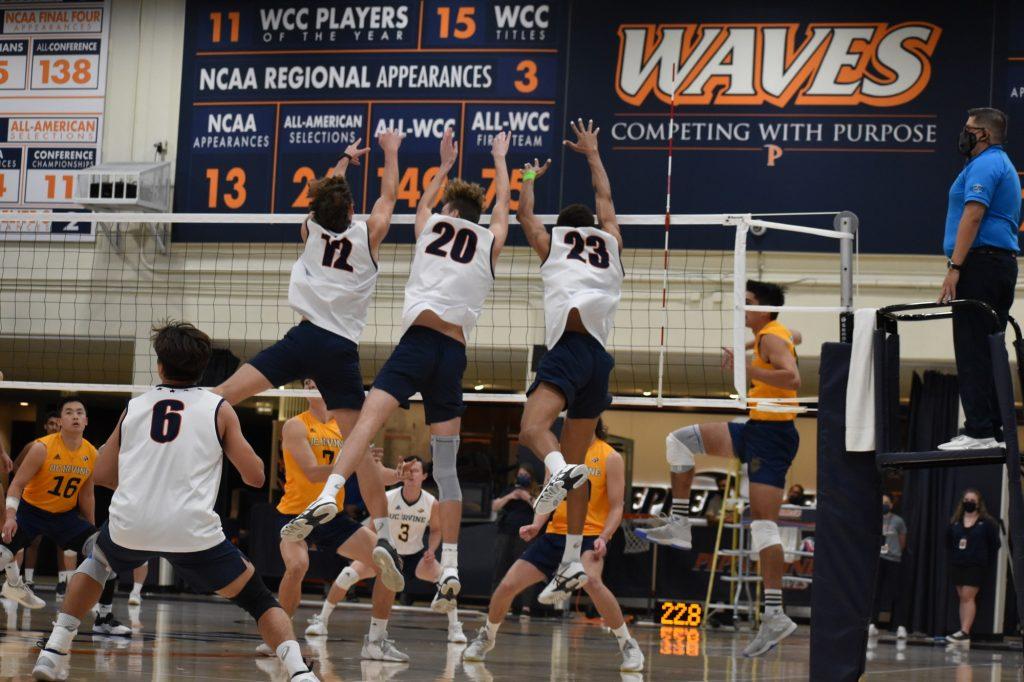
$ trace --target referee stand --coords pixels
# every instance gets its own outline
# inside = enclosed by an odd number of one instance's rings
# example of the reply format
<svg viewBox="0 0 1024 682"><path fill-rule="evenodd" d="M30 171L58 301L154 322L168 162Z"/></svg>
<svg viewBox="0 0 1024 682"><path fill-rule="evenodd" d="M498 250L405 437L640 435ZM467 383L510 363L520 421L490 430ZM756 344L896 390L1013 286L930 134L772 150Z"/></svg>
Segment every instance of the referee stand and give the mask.
<svg viewBox="0 0 1024 682"><path fill-rule="evenodd" d="M880 499L882 468L924 468L1006 463L1009 501L1008 533L1013 576L1024 576L1024 494L1021 487L1021 465L1011 368L1003 330L993 309L979 301L959 300L945 304L929 303L902 304L879 309L873 340L875 392L875 454L848 452L845 448L845 409L851 350L851 343L824 343L821 357L818 444L818 508L811 631L811 680L856 681L864 673L868 626L873 600L864 597L873 594L878 566L882 515ZM990 346L994 381L1004 429L1005 447L980 450L906 452L899 450L899 323L951 319L953 306L973 306L985 312L991 321ZM1011 318L1018 371L1024 389L1024 344L1018 324ZM1024 613L1024 590L1017 581L1015 587L1018 618ZM865 504L865 500L875 500L877 504Z"/></svg>

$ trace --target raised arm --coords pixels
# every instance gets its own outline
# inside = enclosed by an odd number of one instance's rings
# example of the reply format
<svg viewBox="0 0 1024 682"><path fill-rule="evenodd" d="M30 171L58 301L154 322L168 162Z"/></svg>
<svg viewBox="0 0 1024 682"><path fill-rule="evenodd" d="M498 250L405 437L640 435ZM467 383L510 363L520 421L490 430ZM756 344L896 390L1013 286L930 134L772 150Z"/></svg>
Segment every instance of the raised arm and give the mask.
<svg viewBox="0 0 1024 682"><path fill-rule="evenodd" d="M22 464L17 471L6 493L5 512L5 520L2 531L3 542L9 543L17 531L16 513L25 487L42 467L46 457L46 446L38 441L33 443Z"/></svg>
<svg viewBox="0 0 1024 682"><path fill-rule="evenodd" d="M517 214L517 219L530 245L540 257L542 261L546 260L550 250L550 235L543 224L534 213L535 199L534 189L536 180L543 176L551 166L551 158L542 165L535 158L532 164L528 162L525 166L522 178L522 186Z"/></svg>
<svg viewBox="0 0 1024 682"><path fill-rule="evenodd" d="M118 482L118 473L121 427L126 414L126 410L124 410L107 441L100 447L96 465L91 479L97 484L110 489L116 489Z"/></svg>
<svg viewBox="0 0 1024 682"><path fill-rule="evenodd" d="M576 122L570 122L571 127L577 138L575 142L565 139L564 144L574 151L584 155L590 168L592 183L595 194L595 205L597 220L601 229L613 235L619 243L620 250L623 246L623 241L612 200L610 181L601 159L598 147L598 138L599 128L595 128L592 119L585 126L581 118Z"/></svg>
<svg viewBox="0 0 1024 682"><path fill-rule="evenodd" d="M372 255L376 261L379 247L387 235L396 203L399 183L398 150L405 135L392 129L387 129L378 136L378 143L383 151L385 159L380 196L376 201L367 220L367 225Z"/></svg>
<svg viewBox="0 0 1024 682"><path fill-rule="evenodd" d="M225 455L231 463L238 471L245 484L257 488L262 487L265 481L265 475L263 462L255 452L242 434L238 417L235 410L224 400L217 411L217 426L223 445Z"/></svg>
<svg viewBox="0 0 1024 682"><path fill-rule="evenodd" d="M356 141L346 147L341 157L332 169L328 170L327 177L345 177L349 165L359 166L360 162L360 158L366 155L369 151L369 147L360 148L361 138L358 138ZM300 235L304 244L308 237L308 230L305 219L300 227Z"/></svg>
<svg viewBox="0 0 1024 682"><path fill-rule="evenodd" d="M489 228L494 237L494 243L492 251L492 265L495 263L507 239L509 220L509 211L511 196L509 173L506 161L506 156L509 148L510 134L503 131L494 136L492 143L492 154L495 170L495 196Z"/></svg>
<svg viewBox="0 0 1024 682"><path fill-rule="evenodd" d="M314 482L326 481L332 470L332 465L319 465L309 443L306 425L299 419L294 417L286 421L282 431L282 440L283 446L293 458L309 481Z"/></svg>
<svg viewBox="0 0 1024 682"><path fill-rule="evenodd" d="M452 128L447 128L444 133L440 143L440 163L438 171L424 190L417 207L415 226L415 237L418 238L430 216L438 194L453 167L458 154L458 146L454 139L454 132Z"/></svg>

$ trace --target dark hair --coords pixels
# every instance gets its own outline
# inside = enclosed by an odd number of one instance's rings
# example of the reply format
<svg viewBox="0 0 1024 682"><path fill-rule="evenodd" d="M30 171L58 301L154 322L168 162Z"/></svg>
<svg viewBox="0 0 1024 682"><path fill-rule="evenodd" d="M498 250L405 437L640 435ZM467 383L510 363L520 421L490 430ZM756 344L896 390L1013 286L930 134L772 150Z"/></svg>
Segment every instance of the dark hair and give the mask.
<svg viewBox="0 0 1024 682"><path fill-rule="evenodd" d="M411 455L406 457L401 460L406 463L413 462L419 462L420 464L425 466L424 461L421 457L415 455Z"/></svg>
<svg viewBox="0 0 1024 682"><path fill-rule="evenodd" d="M884 498L888 498L891 504L893 502L893 498L891 494L887 492L882 492L882 497Z"/></svg>
<svg viewBox="0 0 1024 682"><path fill-rule="evenodd" d="M78 395L69 395L71 396L63 397L58 403L58 407L56 412L48 414L47 417L48 419L51 415L60 418L61 415L65 406L70 403L77 403L82 404L84 410L85 408L85 402Z"/></svg>
<svg viewBox="0 0 1024 682"><path fill-rule="evenodd" d="M798 483L794 483L791 487L791 489L794 488L799 488L801 494L805 494L805 489L803 485Z"/></svg>
<svg viewBox="0 0 1024 682"><path fill-rule="evenodd" d="M310 207L316 222L324 228L334 232L343 232L349 227L353 203L353 199L348 182L341 176L319 178L309 183L309 189Z"/></svg>
<svg viewBox="0 0 1024 682"><path fill-rule="evenodd" d="M61 414L59 410L50 410L44 415L43 422L45 422L55 418L58 419L60 418Z"/></svg>
<svg viewBox="0 0 1024 682"><path fill-rule="evenodd" d="M210 359L212 352L212 344L209 336L190 323L169 320L163 327L154 327L151 339L165 378L172 381L197 382L201 377Z"/></svg>
<svg viewBox="0 0 1024 682"><path fill-rule="evenodd" d="M467 182L461 179L454 179L448 183L443 196L443 205L449 205L451 209L457 210L459 217L474 223L479 221L485 202L485 192L482 186L478 184Z"/></svg>
<svg viewBox="0 0 1024 682"><path fill-rule="evenodd" d="M989 107L981 107L979 108L973 108L968 110L968 116L975 118L978 127L984 128L989 131L992 144L1000 144L1004 142L1007 135L1008 119L1005 113L998 109Z"/></svg>
<svg viewBox="0 0 1024 682"><path fill-rule="evenodd" d="M608 430L602 418L599 417L596 423L595 428L595 437L601 440L606 440L608 436Z"/></svg>
<svg viewBox="0 0 1024 682"><path fill-rule="evenodd" d="M964 514L963 503L963 497L969 493L974 493L978 499L978 506L977 511L980 518L987 519L992 519L986 508L983 496L978 489L971 487L967 487L961 494L951 521L954 524L962 522Z"/></svg>
<svg viewBox="0 0 1024 682"><path fill-rule="evenodd" d="M596 219L589 207L579 203L576 203L565 206L559 213L556 222L556 226L573 227L591 227L596 226Z"/></svg>
<svg viewBox="0 0 1024 682"><path fill-rule="evenodd" d="M753 294L759 305L782 306L785 302L785 290L781 285L753 280L748 280L746 284L746 290ZM779 313L777 311L769 314L772 320L777 319Z"/></svg>

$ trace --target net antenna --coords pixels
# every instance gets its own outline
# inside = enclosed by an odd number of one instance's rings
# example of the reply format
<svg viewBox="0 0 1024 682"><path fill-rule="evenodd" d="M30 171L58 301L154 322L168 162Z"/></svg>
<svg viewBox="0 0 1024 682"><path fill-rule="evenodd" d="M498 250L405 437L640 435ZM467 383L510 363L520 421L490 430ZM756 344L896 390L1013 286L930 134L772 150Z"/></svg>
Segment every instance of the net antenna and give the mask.
<svg viewBox="0 0 1024 682"><path fill-rule="evenodd" d="M673 88L670 101L666 169L666 189L663 258L662 299L662 324L660 332L660 343L658 365L657 400L658 407L663 407L665 359L667 348L668 310L669 239L671 224L671 206L672 172L676 95L680 84L677 83L678 71L678 64L673 61L672 70L672 80Z"/></svg>

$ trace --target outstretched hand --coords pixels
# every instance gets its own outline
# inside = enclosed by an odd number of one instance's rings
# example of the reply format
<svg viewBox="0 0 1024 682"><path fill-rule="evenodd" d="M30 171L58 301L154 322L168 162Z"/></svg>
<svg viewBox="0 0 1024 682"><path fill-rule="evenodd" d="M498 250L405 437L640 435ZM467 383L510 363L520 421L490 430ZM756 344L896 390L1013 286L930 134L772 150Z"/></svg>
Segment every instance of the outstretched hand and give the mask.
<svg viewBox="0 0 1024 682"><path fill-rule="evenodd" d="M453 168L458 155L458 144L454 138L454 130L450 127L445 130L440 143L440 155L441 167L445 170L450 170Z"/></svg>
<svg viewBox="0 0 1024 682"><path fill-rule="evenodd" d="M377 135L378 143L384 152L393 151L397 151L406 135L389 127Z"/></svg>
<svg viewBox="0 0 1024 682"><path fill-rule="evenodd" d="M570 127L577 138L575 142L568 139L564 140L564 144L574 151L583 154L590 154L598 152L598 134L601 128L595 128L593 120L591 118L585 126L581 118L574 122L570 121Z"/></svg>
<svg viewBox="0 0 1024 682"><path fill-rule="evenodd" d="M351 164L355 166L360 165L360 159L368 153L370 149L369 146L360 148L360 145L363 139L358 138L351 144L347 146L344 152L349 158Z"/></svg>
<svg viewBox="0 0 1024 682"><path fill-rule="evenodd" d="M492 156L502 158L506 156L510 145L510 133L503 131L495 135L492 140Z"/></svg>
<svg viewBox="0 0 1024 682"><path fill-rule="evenodd" d="M550 158L542 165L536 157L531 164L529 161L525 165L523 170L524 174L531 171L534 172L534 180L538 179L544 175L548 170L552 163Z"/></svg>

